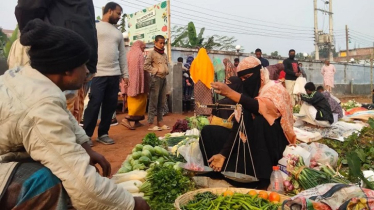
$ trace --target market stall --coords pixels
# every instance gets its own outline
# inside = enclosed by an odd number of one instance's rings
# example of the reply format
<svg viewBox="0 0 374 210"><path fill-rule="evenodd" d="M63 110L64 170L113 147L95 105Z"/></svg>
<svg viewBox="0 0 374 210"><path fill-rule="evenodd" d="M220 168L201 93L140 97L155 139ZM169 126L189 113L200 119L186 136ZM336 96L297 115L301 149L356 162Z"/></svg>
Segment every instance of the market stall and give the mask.
<svg viewBox="0 0 374 210"><path fill-rule="evenodd" d="M213 171L202 161L204 153L199 144L200 130L210 122L206 117L194 117L178 120L173 128L172 132L162 137L157 137L154 133L150 133L145 136L141 144L136 145L117 173L112 179L135 196L145 197L152 209L178 209L182 210L199 209L318 209L372 209L374 204L372 197L374 196L374 175L373 169L374 161L374 120L370 119L366 122L352 124L355 130L342 137L336 138L323 132L319 139L312 143L304 143L298 142L296 146L287 147L283 154L284 158L279 161L279 168L282 174L281 190L267 191L253 189L237 188L227 183L219 182L223 186L203 185L198 181L202 176ZM338 129L338 125L330 130ZM235 177L240 178L240 172Z"/></svg>

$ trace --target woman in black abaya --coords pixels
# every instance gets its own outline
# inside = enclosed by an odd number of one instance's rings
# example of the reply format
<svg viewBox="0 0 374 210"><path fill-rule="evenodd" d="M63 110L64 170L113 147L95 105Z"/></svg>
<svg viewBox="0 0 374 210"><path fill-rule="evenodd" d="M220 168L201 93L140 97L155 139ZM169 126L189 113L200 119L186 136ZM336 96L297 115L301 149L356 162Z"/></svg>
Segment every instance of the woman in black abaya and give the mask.
<svg viewBox="0 0 374 210"><path fill-rule="evenodd" d="M266 69L262 68L261 63L256 57L247 57L239 65L237 71L239 76L243 82L243 92L239 93L231 89L226 85L222 83L213 83L212 86L216 93L220 94L242 105L244 122L248 140L253 158L253 165L249 155L249 151L246 145L244 158L243 143L238 155L237 144L233 145L237 134L239 126L238 122L234 121L233 129L230 130L219 126L205 126L201 133L200 146L206 163L217 172L224 171L227 163L226 171L245 173L254 176L253 166L254 165L257 178L261 181L247 185L226 180L236 186L266 189L270 182L270 175L272 171L272 166L277 165L278 160L282 158L283 152L287 144L295 144L296 136L293 130L293 121L291 100L289 95L282 85L269 80L269 74ZM218 174L213 174L213 176L221 176Z"/></svg>

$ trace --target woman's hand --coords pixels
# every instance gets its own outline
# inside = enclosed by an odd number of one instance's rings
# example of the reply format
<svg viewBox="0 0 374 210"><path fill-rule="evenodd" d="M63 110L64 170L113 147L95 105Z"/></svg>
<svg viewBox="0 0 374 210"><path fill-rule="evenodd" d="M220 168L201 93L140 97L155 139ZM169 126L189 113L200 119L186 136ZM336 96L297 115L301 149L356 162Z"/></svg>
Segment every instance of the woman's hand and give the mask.
<svg viewBox="0 0 374 210"><path fill-rule="evenodd" d="M223 165L226 158L222 155L220 154L218 154L213 156L208 160L208 164L209 163L211 164L209 165L214 171L219 172L222 170Z"/></svg>
<svg viewBox="0 0 374 210"><path fill-rule="evenodd" d="M213 82L215 83L211 83L211 85L215 92L216 93L226 97L230 94L233 90L225 84L220 82Z"/></svg>
<svg viewBox="0 0 374 210"><path fill-rule="evenodd" d="M217 93L221 95L231 99L232 100L236 103L239 103L241 96L241 94L231 89L230 87L223 83L217 82L213 82L215 83L211 83L212 88L214 89L215 93Z"/></svg>

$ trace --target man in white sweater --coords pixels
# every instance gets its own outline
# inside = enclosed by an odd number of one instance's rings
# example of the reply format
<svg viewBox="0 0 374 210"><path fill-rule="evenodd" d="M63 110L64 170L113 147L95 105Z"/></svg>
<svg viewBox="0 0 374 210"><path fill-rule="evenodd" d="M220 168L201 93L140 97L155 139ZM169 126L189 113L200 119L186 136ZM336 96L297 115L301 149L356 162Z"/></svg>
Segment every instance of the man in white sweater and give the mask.
<svg viewBox="0 0 374 210"><path fill-rule="evenodd" d="M98 57L97 72L95 76L92 80L90 96L89 95L90 100L84 114L84 125L83 127L87 135L91 138L94 132L97 123L100 106L102 107L101 118L98 130L98 136L97 141L104 144L114 144L114 141L108 135L113 113L115 112L117 105L120 79L124 80L125 85L128 83L128 74L126 66L126 55L123 37L122 33L114 26L121 19L122 10L121 6L113 2L109 2L105 7L102 21L96 23L98 42Z"/></svg>

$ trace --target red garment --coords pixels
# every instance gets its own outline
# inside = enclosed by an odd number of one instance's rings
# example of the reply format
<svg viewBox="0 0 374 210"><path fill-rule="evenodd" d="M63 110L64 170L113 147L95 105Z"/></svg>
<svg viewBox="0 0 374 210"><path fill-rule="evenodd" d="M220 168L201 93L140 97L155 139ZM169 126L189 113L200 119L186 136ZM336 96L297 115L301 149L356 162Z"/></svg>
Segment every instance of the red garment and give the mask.
<svg viewBox="0 0 374 210"><path fill-rule="evenodd" d="M145 61L143 53L143 52L141 48L142 47L146 45L141 41L136 41L131 48L127 55L128 63L129 80L129 84L127 90L127 95L131 97L134 97L142 93L146 93L148 92L149 82L148 78L149 76L144 70L144 65Z"/></svg>
<svg viewBox="0 0 374 210"><path fill-rule="evenodd" d="M282 70L279 75L279 79L285 79L285 76L286 74L284 70Z"/></svg>

